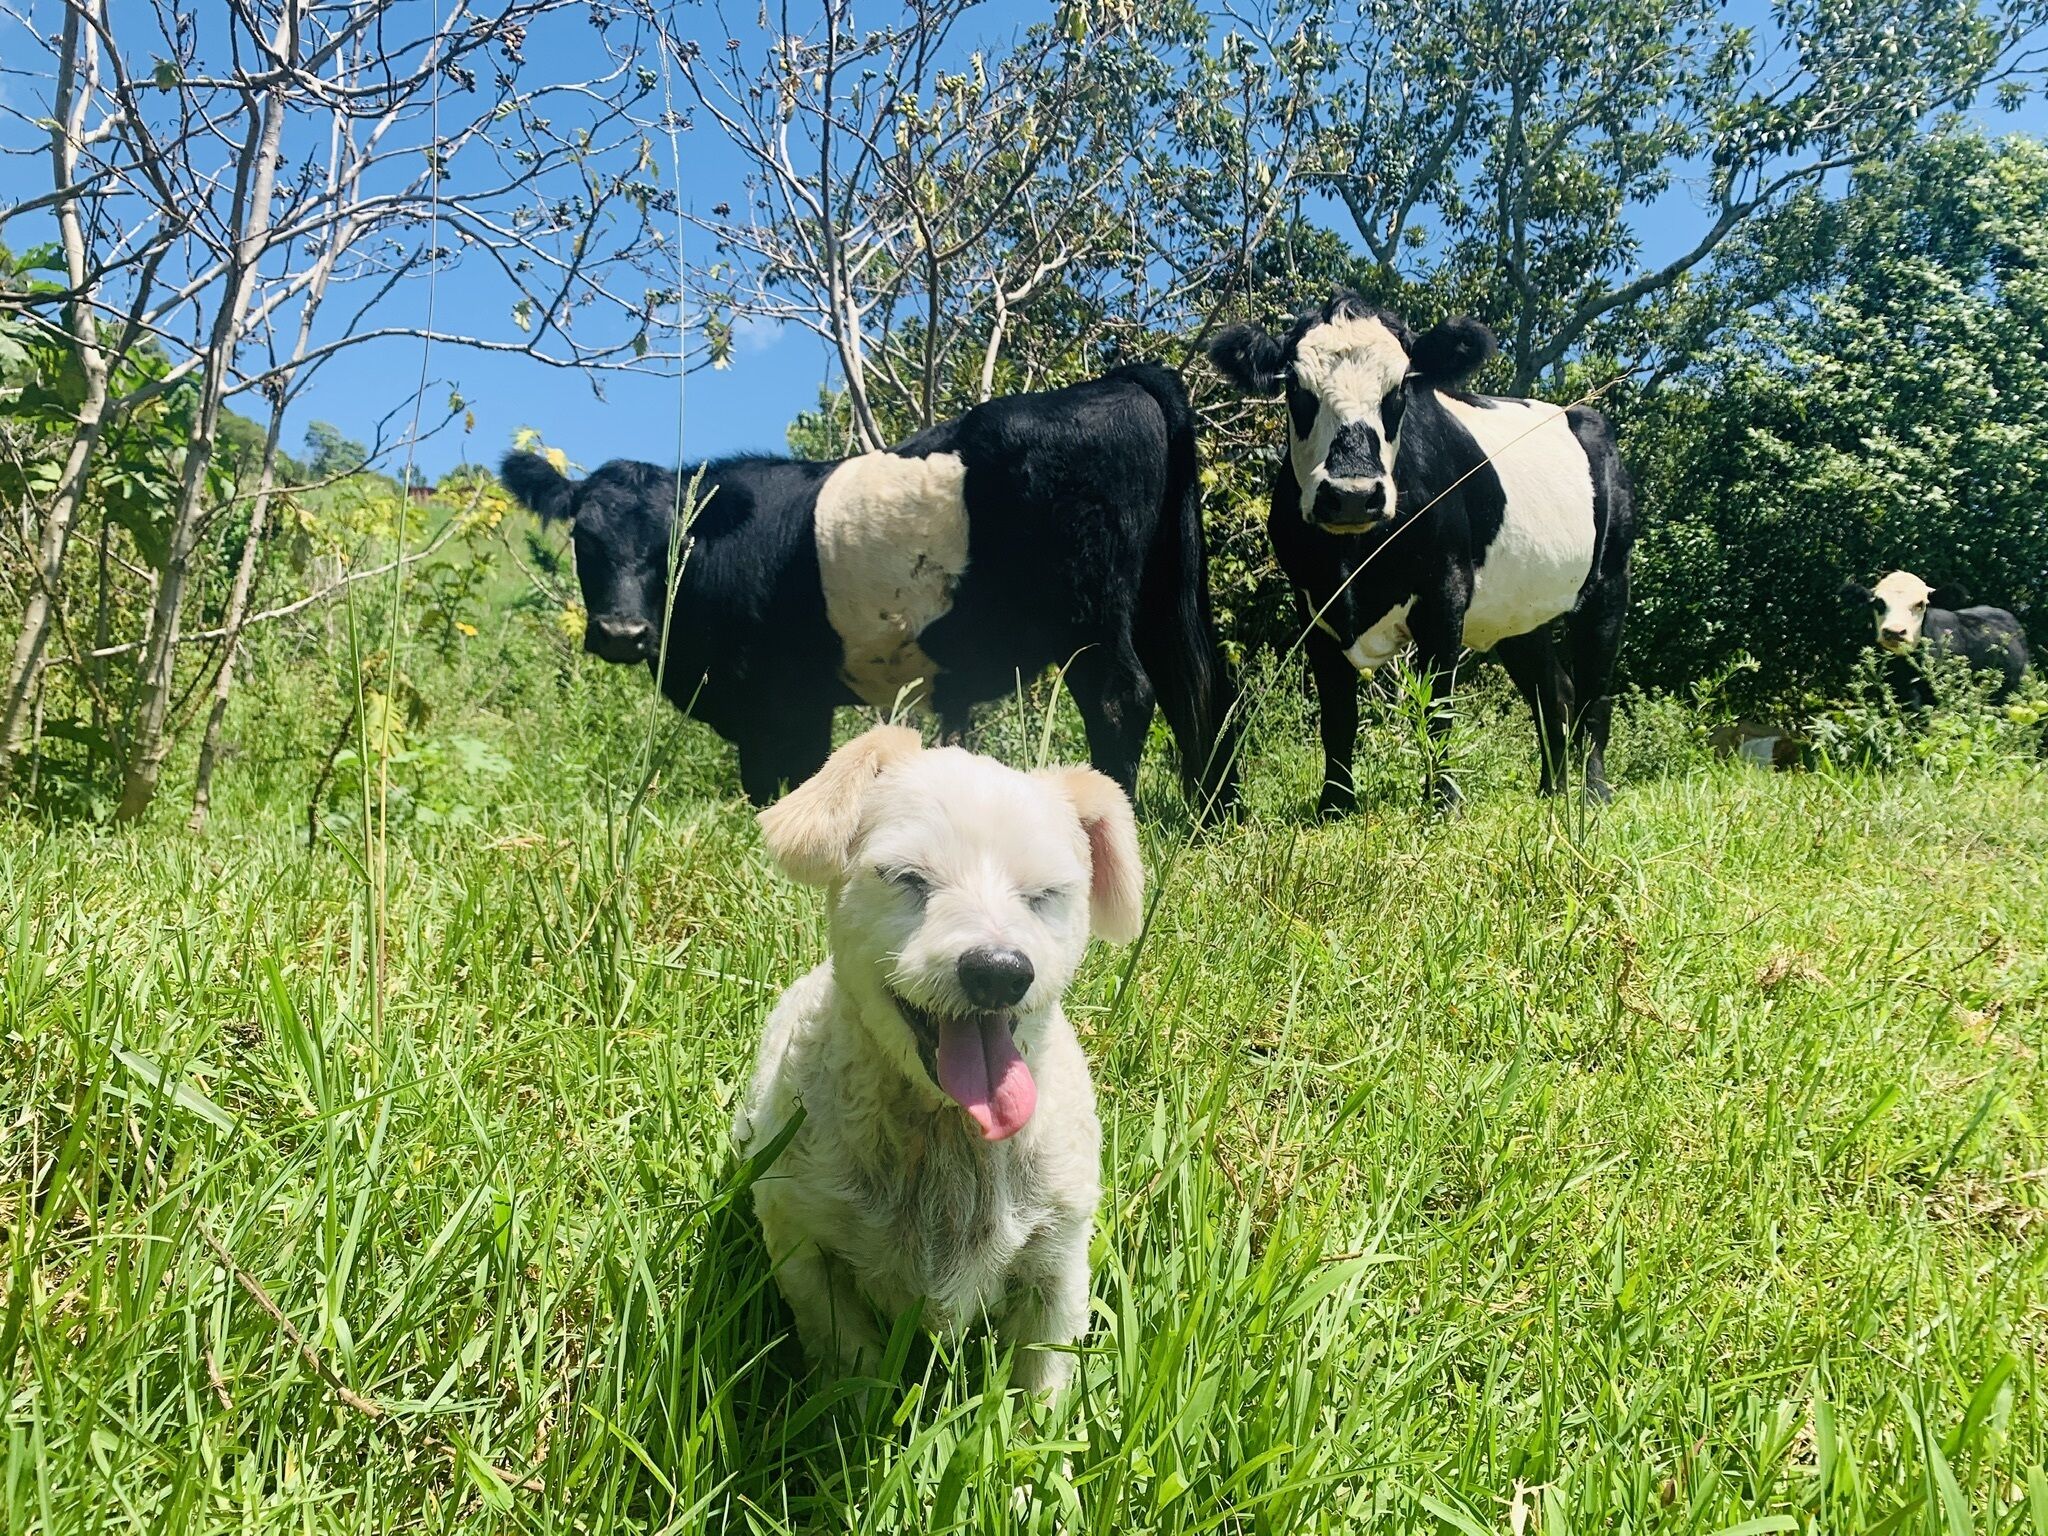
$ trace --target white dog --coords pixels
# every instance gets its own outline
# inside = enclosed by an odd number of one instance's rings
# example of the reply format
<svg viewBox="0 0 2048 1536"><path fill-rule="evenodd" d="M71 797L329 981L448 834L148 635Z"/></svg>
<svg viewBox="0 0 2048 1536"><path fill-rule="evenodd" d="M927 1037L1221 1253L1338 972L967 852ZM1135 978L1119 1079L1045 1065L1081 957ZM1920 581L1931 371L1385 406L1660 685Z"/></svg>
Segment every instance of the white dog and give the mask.
<svg viewBox="0 0 2048 1536"><path fill-rule="evenodd" d="M1088 1320L1090 1234L1099 1195L1099 1130L1088 1066L1060 1003L1093 931L1116 942L1134 938L1142 923L1143 877L1130 805L1115 782L1086 767L1024 773L953 747L926 751L909 728L878 727L841 748L816 776L759 817L769 851L792 878L830 887L830 958L786 991L768 1021L752 1086L733 1126L736 1143L749 1154L772 1142L801 1105L804 1121L754 1189L755 1206L779 1282L809 1354L841 1373L874 1369L890 1319L916 1305L926 1326L950 1334L986 1316L1017 1350L1013 1384L1048 1393L1071 1377L1073 1356L1061 1347L1079 1339Z"/></svg>

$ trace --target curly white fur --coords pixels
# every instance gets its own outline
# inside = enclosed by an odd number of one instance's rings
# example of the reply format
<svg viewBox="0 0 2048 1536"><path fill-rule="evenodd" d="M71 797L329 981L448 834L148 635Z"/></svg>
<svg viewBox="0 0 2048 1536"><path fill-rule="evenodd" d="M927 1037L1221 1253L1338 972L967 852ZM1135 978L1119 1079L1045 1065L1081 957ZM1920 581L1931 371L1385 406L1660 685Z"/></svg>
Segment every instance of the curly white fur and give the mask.
<svg viewBox="0 0 2048 1536"><path fill-rule="evenodd" d="M1047 1392L1067 1381L1088 1314L1088 1249L1099 1192L1100 1135L1088 1066L1059 1001L1094 931L1129 938L1142 918L1142 874L1129 805L1114 783L1085 768L1026 774L956 749L920 751L913 733L888 726L849 743L819 775L761 817L769 848L789 872L830 886L831 957L786 991L769 1019L750 1091L734 1122L735 1142L749 1155L773 1141L801 1105L803 1124L754 1189L756 1212L802 1340L813 1357L844 1373L871 1371L892 1318L915 1306L927 1327L950 1334L987 1318L1017 1350L1012 1383ZM994 944L1030 960L1030 986L1004 1015L1035 1087L1035 1104L1019 1126L988 1130L943 1090L912 1017L969 1015L958 963L968 951Z"/></svg>

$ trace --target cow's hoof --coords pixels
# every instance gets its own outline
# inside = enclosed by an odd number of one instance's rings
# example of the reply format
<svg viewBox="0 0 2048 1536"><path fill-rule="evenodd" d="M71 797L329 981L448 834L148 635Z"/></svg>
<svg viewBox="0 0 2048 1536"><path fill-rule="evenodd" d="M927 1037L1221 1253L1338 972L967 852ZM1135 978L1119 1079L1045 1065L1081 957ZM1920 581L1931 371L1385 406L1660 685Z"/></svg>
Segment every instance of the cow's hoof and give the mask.
<svg viewBox="0 0 2048 1536"><path fill-rule="evenodd" d="M1464 795L1449 778L1438 778L1425 789L1425 807L1440 815L1454 815L1463 809Z"/></svg>
<svg viewBox="0 0 2048 1536"><path fill-rule="evenodd" d="M1340 791L1327 786L1319 798L1317 805L1318 818L1325 820L1336 820L1353 814L1356 809L1355 794L1349 791Z"/></svg>
<svg viewBox="0 0 2048 1536"><path fill-rule="evenodd" d="M1585 785L1585 795L1588 803L1601 806L1609 805L1614 800L1614 791L1604 778L1588 780Z"/></svg>

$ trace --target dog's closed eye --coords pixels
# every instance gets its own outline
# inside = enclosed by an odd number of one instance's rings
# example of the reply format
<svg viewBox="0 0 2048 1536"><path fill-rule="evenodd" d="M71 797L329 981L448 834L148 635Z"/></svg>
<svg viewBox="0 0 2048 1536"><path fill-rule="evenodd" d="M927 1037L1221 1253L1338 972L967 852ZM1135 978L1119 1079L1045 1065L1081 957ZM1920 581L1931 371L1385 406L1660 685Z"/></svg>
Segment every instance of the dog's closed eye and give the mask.
<svg viewBox="0 0 2048 1536"><path fill-rule="evenodd" d="M921 904L929 897L932 888L931 881L922 872L906 867L888 867L876 871L882 880L911 895Z"/></svg>
<svg viewBox="0 0 2048 1536"><path fill-rule="evenodd" d="M1026 895L1025 899L1034 914L1044 916L1057 910L1077 893L1065 887L1049 887Z"/></svg>

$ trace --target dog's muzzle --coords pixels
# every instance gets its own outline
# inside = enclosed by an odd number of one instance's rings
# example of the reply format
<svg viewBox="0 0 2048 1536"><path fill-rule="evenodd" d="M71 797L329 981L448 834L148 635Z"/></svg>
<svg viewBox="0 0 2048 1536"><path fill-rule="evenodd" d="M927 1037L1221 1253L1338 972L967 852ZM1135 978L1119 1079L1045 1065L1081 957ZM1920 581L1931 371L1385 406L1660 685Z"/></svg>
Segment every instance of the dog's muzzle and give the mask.
<svg viewBox="0 0 2048 1536"><path fill-rule="evenodd" d="M940 1091L963 1109L988 1142L1003 1141L1021 1129L1036 1108L1036 1084L1015 1043L1016 1014L1007 1009L948 1015L923 1008L891 990L889 997L910 1031L921 1062ZM1016 996L1030 985L1028 975Z"/></svg>

